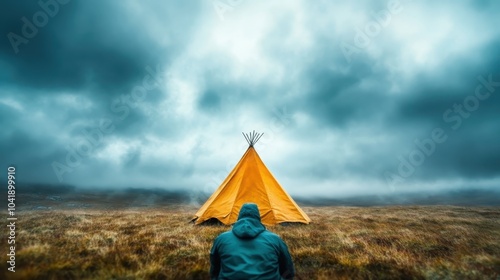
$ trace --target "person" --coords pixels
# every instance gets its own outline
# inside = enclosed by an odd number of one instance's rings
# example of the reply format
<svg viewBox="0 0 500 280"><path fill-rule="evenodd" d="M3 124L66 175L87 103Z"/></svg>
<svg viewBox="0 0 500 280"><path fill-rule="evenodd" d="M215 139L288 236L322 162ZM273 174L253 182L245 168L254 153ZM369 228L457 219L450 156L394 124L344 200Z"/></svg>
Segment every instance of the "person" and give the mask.
<svg viewBox="0 0 500 280"><path fill-rule="evenodd" d="M279 236L267 230L261 222L260 213L257 205L253 203L247 203L242 206L239 213L237 222L233 225L232 230L222 233L215 239L210 252L210 275L211 279L257 279L261 280L270 279L293 279L295 273L293 263L287 246Z"/></svg>

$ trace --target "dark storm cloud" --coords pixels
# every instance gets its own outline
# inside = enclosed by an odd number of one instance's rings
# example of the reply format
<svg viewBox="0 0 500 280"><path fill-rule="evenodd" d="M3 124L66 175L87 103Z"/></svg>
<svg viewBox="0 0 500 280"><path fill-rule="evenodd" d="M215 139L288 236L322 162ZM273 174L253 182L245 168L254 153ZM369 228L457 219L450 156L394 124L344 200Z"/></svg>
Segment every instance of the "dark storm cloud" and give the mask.
<svg viewBox="0 0 500 280"><path fill-rule="evenodd" d="M387 98L383 93L385 89L384 86L376 85L378 88L371 87L366 89L360 87L361 82L372 79L384 79L384 76L379 73L374 73L365 67L352 67L349 73L343 73L326 69L317 69L308 74L311 86L309 95L304 96L307 108L314 108L313 112L320 121L324 121L333 126L346 126L352 121L363 122L368 121L380 112L381 108L380 104L387 104Z"/></svg>
<svg viewBox="0 0 500 280"><path fill-rule="evenodd" d="M164 69L169 60L179 52L189 36L190 25L196 22L178 14L197 14L197 7L189 5L172 5L167 7L155 3L143 12L160 17L157 30L143 30L143 15L129 6L111 2L102 2L97 9L91 2L69 1L66 5L55 1L40 1L53 4L48 8L55 13L43 26L30 27L37 19L34 15L45 11L44 6L33 1L20 3L8 2L2 8L0 30L5 35L0 46L2 95L8 99L17 101L23 109L16 110L2 103L3 118L2 157L12 162L22 163L33 170L33 178L25 177L28 181L54 179L53 171L47 170L53 160L64 160L67 153L66 146L75 145L76 139L82 138L82 129L90 131L98 125L100 119L107 118L114 120L114 135L127 139L145 133L147 120L145 113L130 106L125 118L120 119L121 114L113 111L113 102L131 94L133 87L141 84L145 76L159 68ZM42 137L32 132L30 126L36 126L32 120L36 118L36 114L41 114L43 120L59 127L58 131L50 131ZM148 98L141 102L148 104L163 99L161 90L155 89L148 92ZM30 32L34 35L24 44L12 44L9 34L15 34L24 38ZM138 160L138 156L129 151L127 156L128 166ZM53 101L63 99L74 99L71 106ZM96 145L95 153L106 146ZM9 147L17 144L17 148Z"/></svg>
<svg viewBox="0 0 500 280"><path fill-rule="evenodd" d="M124 15L119 13L113 13L114 17L109 17L113 11L109 5L102 5L103 10L97 9L89 13L88 18L82 21L78 15L78 11L84 8L81 2L74 1L60 7L59 13L45 26L40 28L34 37L25 45L20 45L18 55L11 55L14 51L12 46L3 40L2 49L3 58L11 65L11 79L26 87L51 90L78 89L85 88L93 82L104 90L119 90L124 88L115 88L125 86L130 79L137 79L143 67L141 63L144 58L144 52L140 52L141 46L136 44L142 40L128 42L128 37L123 36L123 30L116 31L116 26L127 24L123 21ZM8 30L21 36L23 23L20 18L25 17L29 19L40 8L35 2L31 2L32 6L16 11L8 19L11 23L7 25L12 28L17 22L17 28ZM5 13L10 9L3 9Z"/></svg>
<svg viewBox="0 0 500 280"><path fill-rule="evenodd" d="M457 121L442 118L444 113L458 103L462 103L467 96L474 96L474 91L479 82L477 77L481 75L485 78L490 74L494 75L493 81L499 81L498 40L493 40L467 53L449 57L439 69L426 70L414 73L411 82L404 84L403 94L389 94L391 87L388 69L376 67L377 60L367 58L355 60L352 64L346 66L343 60L330 53L315 52L323 63L312 63L311 71L305 71L310 87L309 95L301 96L307 105L302 107L319 122L325 123L325 127L341 129L345 136L349 135L348 131L356 126L366 125L378 128L380 130L366 130L365 138L387 134L398 138L397 143L389 142L383 144L374 142L370 145L356 145L356 139L344 139L363 152L362 163L347 157L342 167L346 172L365 177L369 176L378 177L386 171L397 169L399 163L397 157L401 155L407 157L409 152L416 149L414 141L430 137L433 128L443 128L448 137L446 143L437 146L434 154L426 157L425 164L416 167L416 171L408 180L416 181L420 180L427 181L446 178L498 178L498 172L494 166L498 166L498 147L493 139L500 139L500 131L487 124L495 122L500 100L493 96L480 104L480 109L471 112L471 117L463 120L464 125L456 131L449 128ZM326 176L328 168L313 168L315 172L325 169L322 173ZM378 61L384 61L385 57L380 57ZM326 45L322 40L318 45ZM381 121L383 126L378 127Z"/></svg>
<svg viewBox="0 0 500 280"><path fill-rule="evenodd" d="M86 91L95 102L102 100L108 105L112 97L127 92L144 78L148 72L144 69L148 66L154 68L160 61L166 63L176 55L189 37L190 25L195 22L179 16L175 13L186 13L197 14L196 6L186 5L173 5L166 7L156 4L144 11L157 16L162 16L162 29L145 31L143 27L144 20L128 5L122 5L109 1L99 2L99 8L95 8L96 2L68 1L66 5L59 4L57 13L49 19L46 25L38 28L28 43L17 46L19 52L15 54L15 48L9 40L2 40L0 47L0 56L5 65L1 79L4 84L25 88L25 95L42 91L46 94L56 94L61 91L68 90ZM4 34L14 33L22 37L25 24L24 18L32 24L36 13L44 10L35 0L31 4L7 2L1 12L2 23L0 31ZM43 2L60 3L56 1L40 1ZM187 33L180 32L181 29Z"/></svg>
<svg viewBox="0 0 500 280"><path fill-rule="evenodd" d="M497 143L500 138L500 131L496 126L500 104L498 96L498 81L500 81L500 61L497 51L500 47L497 39L476 51L484 55L482 63L478 65L465 58L453 61L446 66L441 74L434 76L422 76L412 84L408 90L411 94L399 100L398 111L391 117L400 127L408 126L417 131L414 136L420 139L430 138L432 129L437 128L443 129L447 136L446 143L436 145L436 153L426 158L425 164L421 167L417 177L421 180L449 177L493 178L498 176L499 156L499 147ZM488 89L484 82L491 79L497 83L495 87ZM486 96L483 101L478 96ZM408 149L402 153L409 153ZM479 86L479 95L476 90Z"/></svg>
<svg viewBox="0 0 500 280"><path fill-rule="evenodd" d="M8 36L10 32L23 36L23 17L30 21L43 8L36 2L7 2L0 10L0 31L4 38L0 43L0 144L2 164L16 164L24 173L23 180L31 182L60 183L52 163L57 162L69 168L63 175L63 182L83 186L154 186L209 191L223 178L244 152L245 144L239 132L254 128L266 133L257 147L272 171L291 193L304 194L304 184L310 193L385 192L394 188L387 180L387 172L403 180L395 188L401 192L404 185L453 188L478 182L498 186L500 159L498 116L500 86L488 87L490 95L464 118L454 105L470 106L477 86L487 87L478 77L500 81L500 35L493 27L499 23L495 16L500 7L497 1L466 2L396 1L397 12L390 13L390 1L357 1L351 2L265 1L245 2L224 14L224 21L209 2L149 2L73 1L58 5L58 12L26 43L13 47ZM433 152L424 155L423 163L410 166L414 171L400 174L401 161L416 161L415 154L425 152L415 143L432 139L434 129L441 129L446 140L434 144ZM363 47L355 44L362 35L369 43ZM345 44L355 48L352 54L346 56ZM376 34L366 28L381 25ZM100 126L108 121L108 133ZM84 145L90 145L91 152L84 152ZM381 15L390 15L383 24ZM144 81L150 78L150 89Z"/></svg>
<svg viewBox="0 0 500 280"><path fill-rule="evenodd" d="M179 34L175 25L183 26L184 30L188 31L190 22L180 17L168 22L170 16L175 16L175 13L190 8L191 13L196 14L196 7L174 6L163 9L163 14L166 18L164 28L155 32L145 32L141 26L142 22L127 5L122 6L112 2L101 2L98 9L91 2L71 1L65 5L59 4L54 17L50 17L46 25L38 28L36 34L28 43L17 46L19 50L17 54L9 40L2 40L0 55L5 65L0 78L7 91L16 91L15 95L31 95L34 100L73 91L91 101L93 108L84 112L57 108L52 113L63 116L69 124L82 120L98 119L114 113L109 111L113 101L131 92L132 88L141 83L144 76L148 74L146 67L155 68L160 62L168 61L168 56L175 56L177 46L182 45L187 35ZM33 24L33 15L44 9L35 1L28 4L8 2L2 10L2 34L14 33L23 36L24 17ZM140 133L145 116L138 110L134 110L116 126L116 133L129 134ZM161 95L157 92L150 92L148 99L143 102L156 102ZM78 134L83 127L74 127L72 134ZM49 108L55 106L48 103L46 113L51 113ZM164 40L170 43L159 46ZM49 3L60 3L55 1L45 1ZM32 105L27 101L26 106Z"/></svg>

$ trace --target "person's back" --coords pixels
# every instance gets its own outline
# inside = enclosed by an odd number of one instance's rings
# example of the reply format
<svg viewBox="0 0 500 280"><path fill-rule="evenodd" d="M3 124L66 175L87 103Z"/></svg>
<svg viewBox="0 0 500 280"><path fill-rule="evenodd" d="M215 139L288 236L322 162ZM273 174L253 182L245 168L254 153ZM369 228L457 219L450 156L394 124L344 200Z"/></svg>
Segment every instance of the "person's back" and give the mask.
<svg viewBox="0 0 500 280"><path fill-rule="evenodd" d="M267 230L261 223L259 211L257 205L248 203L243 205L238 216L238 220L233 226L232 230L221 234L215 240L210 255L211 266L210 271L211 279L292 279L294 275L294 269L292 261L286 245L279 236Z"/></svg>

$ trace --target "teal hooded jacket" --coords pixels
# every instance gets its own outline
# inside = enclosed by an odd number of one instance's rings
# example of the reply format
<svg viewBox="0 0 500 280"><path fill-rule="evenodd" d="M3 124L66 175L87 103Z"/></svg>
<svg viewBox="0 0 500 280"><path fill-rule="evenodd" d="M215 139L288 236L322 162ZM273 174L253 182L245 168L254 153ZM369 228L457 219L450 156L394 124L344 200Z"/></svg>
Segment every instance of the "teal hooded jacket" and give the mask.
<svg viewBox="0 0 500 280"><path fill-rule="evenodd" d="M293 263L287 246L279 236L267 230L261 222L260 215L257 205L252 203L248 203L243 205L239 213L238 220L233 226L232 230L220 234L215 240L210 253L210 275L211 279L247 279L271 280L280 279L293 279L295 273Z"/></svg>

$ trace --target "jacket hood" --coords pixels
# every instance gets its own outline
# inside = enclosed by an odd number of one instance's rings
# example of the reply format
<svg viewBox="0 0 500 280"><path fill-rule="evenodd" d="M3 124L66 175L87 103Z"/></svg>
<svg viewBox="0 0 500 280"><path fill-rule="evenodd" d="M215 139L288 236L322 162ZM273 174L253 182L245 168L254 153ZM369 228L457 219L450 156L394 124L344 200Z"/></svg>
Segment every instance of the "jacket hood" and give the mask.
<svg viewBox="0 0 500 280"><path fill-rule="evenodd" d="M245 239L250 239L254 238L264 231L266 230L264 226L261 222L260 213L256 204L251 203L247 203L242 206L239 213L238 220L233 226L232 231L237 237Z"/></svg>

